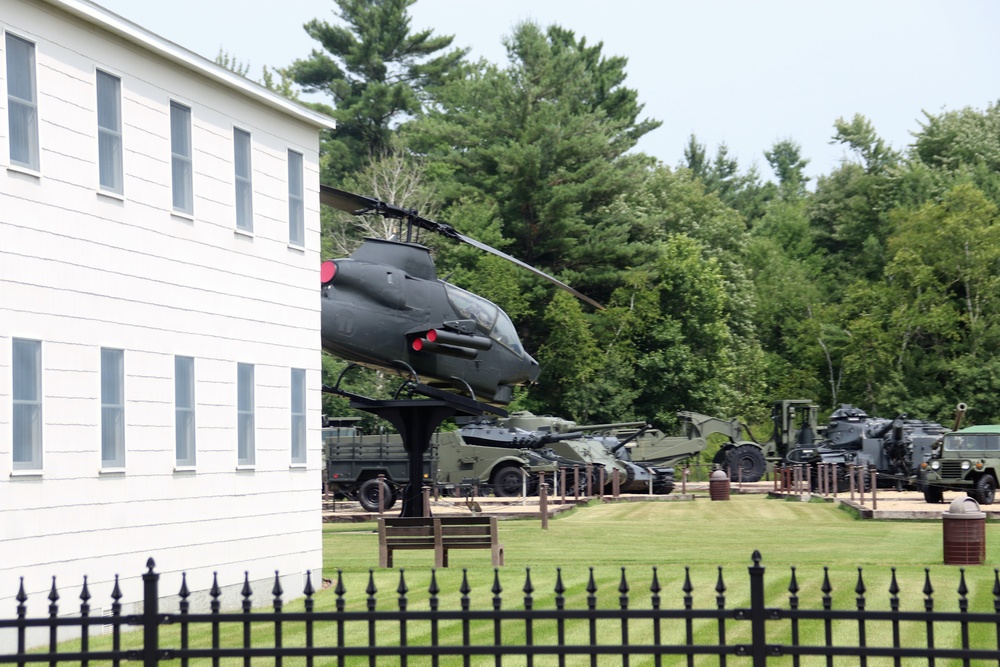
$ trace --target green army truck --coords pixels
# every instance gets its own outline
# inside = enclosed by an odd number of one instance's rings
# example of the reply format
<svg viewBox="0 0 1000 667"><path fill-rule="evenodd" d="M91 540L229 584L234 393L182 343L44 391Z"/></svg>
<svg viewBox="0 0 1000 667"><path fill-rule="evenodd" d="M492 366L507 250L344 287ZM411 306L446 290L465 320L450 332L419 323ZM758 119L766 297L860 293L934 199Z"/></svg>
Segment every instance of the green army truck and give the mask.
<svg viewBox="0 0 1000 667"><path fill-rule="evenodd" d="M941 503L943 490L964 491L982 505L993 504L1000 468L1000 425L982 425L968 427L943 435L940 444L933 448L929 460L922 465L923 473L924 497L927 503Z"/></svg>
<svg viewBox="0 0 1000 667"><path fill-rule="evenodd" d="M537 476L540 472L555 473L561 464L527 448L473 445L466 442L458 431L434 433L424 462L422 482L448 493L472 483L490 487L496 496L515 497L526 491L530 495L536 492ZM409 481L408 456L399 434L362 436L330 432L324 439L324 456L327 487L331 492L359 502L366 511L378 511L380 474L385 483L381 490L383 498L383 509L391 509Z"/></svg>

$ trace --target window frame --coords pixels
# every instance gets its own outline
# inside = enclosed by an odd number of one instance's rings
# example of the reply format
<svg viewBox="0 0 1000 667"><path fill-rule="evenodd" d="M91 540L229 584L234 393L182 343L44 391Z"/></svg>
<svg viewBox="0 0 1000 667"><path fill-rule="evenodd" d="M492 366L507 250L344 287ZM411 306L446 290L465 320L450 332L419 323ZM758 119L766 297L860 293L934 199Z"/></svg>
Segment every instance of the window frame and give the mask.
<svg viewBox="0 0 1000 667"><path fill-rule="evenodd" d="M175 465L179 468L191 468L196 465L197 457L196 400L196 379L195 358L176 354L174 358L175 400ZM182 405L184 396L188 398L187 405Z"/></svg>
<svg viewBox="0 0 1000 667"><path fill-rule="evenodd" d="M124 192L122 113L122 77L101 68L95 68L95 86L97 101L96 108L98 144L98 183L101 192L121 196ZM114 90L105 93L113 92L113 119L104 118L104 121L114 121L114 128L102 122L102 108L107 112L107 107L102 107L102 99L109 99L102 95L102 81L114 83ZM105 145L110 138L112 141L110 156L105 154ZM105 183L105 173L109 168L113 182ZM110 165L105 163L106 158L110 160Z"/></svg>
<svg viewBox="0 0 1000 667"><path fill-rule="evenodd" d="M305 244L304 211L304 153L288 148L288 195L289 217L289 244L295 247L304 248Z"/></svg>
<svg viewBox="0 0 1000 667"><path fill-rule="evenodd" d="M8 135L8 164L13 167L28 170L36 173L40 172L40 158L39 119L37 77L37 45L34 41L8 31L4 31L5 37L4 45L5 51L5 84L7 97ZM28 70L27 75L31 99L26 99L13 93L11 89L13 58L11 45L15 40L29 47ZM18 117L14 112L14 108L30 110L25 125L27 126L26 149L29 154L26 162L15 158L14 143L13 138L24 128L15 127Z"/></svg>
<svg viewBox="0 0 1000 667"><path fill-rule="evenodd" d="M42 341L33 339L12 338L11 354L12 387L11 452L12 469L15 473L24 472L40 472L43 466L44 404L44 395L42 386L43 374ZM32 348L34 368L30 369L33 380L34 398L19 398L19 388L24 389L18 382L19 377L24 377L18 373L18 355L16 349L19 344L29 344ZM31 453L27 460L17 461L18 447L18 415L25 413L17 407L34 407L30 419L32 436L29 448Z"/></svg>
<svg viewBox="0 0 1000 667"><path fill-rule="evenodd" d="M305 369L292 368L290 375L290 413L291 419L290 430L290 460L293 465L305 465L307 461L307 421L306 417L307 409L306 403L307 399L307 392L306 373Z"/></svg>
<svg viewBox="0 0 1000 667"><path fill-rule="evenodd" d="M100 356L101 412L101 470L120 470L125 468L126 460L125 425L125 365L123 349L102 347ZM114 354L117 367L112 370L118 376L115 378L108 377L108 368L106 364ZM109 395L108 388L112 380L117 391L118 397ZM113 452L109 452L109 439L114 435ZM108 417L113 412L118 417L116 422L112 422ZM117 397L117 402L111 402Z"/></svg>
<svg viewBox="0 0 1000 667"><path fill-rule="evenodd" d="M255 466L255 369L253 364L237 362L237 466L249 468Z"/></svg>
<svg viewBox="0 0 1000 667"><path fill-rule="evenodd" d="M253 150L252 137L250 132L234 126L233 131L234 161L234 181L236 224L236 230L249 234L253 234L253 165L252 154ZM245 164L245 173L241 173L241 159ZM241 152L246 154L241 156Z"/></svg>
<svg viewBox="0 0 1000 667"><path fill-rule="evenodd" d="M194 213L193 174L193 114L192 107L176 100L170 99L170 134L171 156L171 180L172 210L176 213L193 217ZM175 134L175 111L185 113L186 149L186 154L177 152L177 138ZM178 206L178 182L182 178L186 182L182 183L184 189L181 194L184 199L183 206ZM178 166L187 166L179 179L178 172Z"/></svg>

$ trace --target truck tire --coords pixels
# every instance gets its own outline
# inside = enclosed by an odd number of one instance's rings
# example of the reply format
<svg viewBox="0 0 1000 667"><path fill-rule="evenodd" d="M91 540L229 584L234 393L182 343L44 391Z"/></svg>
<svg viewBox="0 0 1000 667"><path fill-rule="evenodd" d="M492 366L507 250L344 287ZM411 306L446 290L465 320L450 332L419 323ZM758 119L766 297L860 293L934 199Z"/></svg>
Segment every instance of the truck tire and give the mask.
<svg viewBox="0 0 1000 667"><path fill-rule="evenodd" d="M760 448L751 444L745 444L737 447L732 450L728 458L725 470L729 475L731 469L732 478L730 482L737 482L742 478L742 482L757 482L762 478L766 469L766 460Z"/></svg>
<svg viewBox="0 0 1000 667"><path fill-rule="evenodd" d="M506 465L501 467L494 473L492 482L495 497L516 497L521 496L523 476L520 468L515 465Z"/></svg>
<svg viewBox="0 0 1000 667"><path fill-rule="evenodd" d="M993 504L997 483L995 479L991 474L987 473L982 475L976 482L975 491L975 499L981 505L989 505Z"/></svg>
<svg viewBox="0 0 1000 667"><path fill-rule="evenodd" d="M943 491L941 487L924 483L923 495L926 503L941 503L943 496Z"/></svg>
<svg viewBox="0 0 1000 667"><path fill-rule="evenodd" d="M358 492L358 500L364 510L370 512L377 512L379 509L379 479L369 479L362 483ZM383 483L383 510L388 510L395 504L395 497L391 484Z"/></svg>

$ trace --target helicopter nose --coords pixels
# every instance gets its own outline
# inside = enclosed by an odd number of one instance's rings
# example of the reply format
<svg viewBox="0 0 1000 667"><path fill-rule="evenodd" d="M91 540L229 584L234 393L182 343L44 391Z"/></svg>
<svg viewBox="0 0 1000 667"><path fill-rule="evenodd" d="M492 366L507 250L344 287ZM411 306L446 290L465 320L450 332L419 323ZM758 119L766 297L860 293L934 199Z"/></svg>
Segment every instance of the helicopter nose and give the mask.
<svg viewBox="0 0 1000 667"><path fill-rule="evenodd" d="M536 382L538 377L540 373L540 367L537 361L533 357L527 356L528 360L530 363L528 374L529 376L529 381L532 383Z"/></svg>

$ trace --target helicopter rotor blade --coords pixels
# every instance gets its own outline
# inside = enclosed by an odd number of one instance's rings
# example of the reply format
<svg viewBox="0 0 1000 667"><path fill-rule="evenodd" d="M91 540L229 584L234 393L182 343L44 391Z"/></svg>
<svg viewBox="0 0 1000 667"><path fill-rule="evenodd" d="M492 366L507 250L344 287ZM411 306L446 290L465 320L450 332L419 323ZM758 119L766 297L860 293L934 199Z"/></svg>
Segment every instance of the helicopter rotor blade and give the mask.
<svg viewBox="0 0 1000 667"><path fill-rule="evenodd" d="M372 211L378 211L380 203L378 200L344 191L324 185L320 185L320 200L321 204L343 211L357 215Z"/></svg>
<svg viewBox="0 0 1000 667"><path fill-rule="evenodd" d="M507 260L525 269L546 280L600 310L605 310L604 306L554 277L528 264L492 247L456 232L454 237L479 249L490 253Z"/></svg>
<svg viewBox="0 0 1000 667"><path fill-rule="evenodd" d="M404 218L413 225L463 242L507 260L537 275L600 310L605 310L602 305L559 280L540 270L499 250L461 234L450 225L418 216L415 210L406 209L372 198L344 191L320 184L320 203L356 215L375 213L390 218Z"/></svg>

